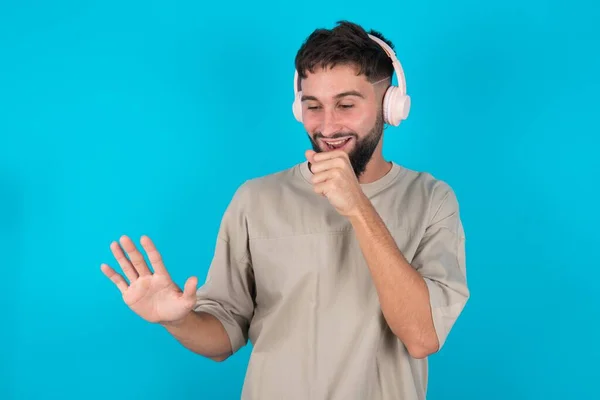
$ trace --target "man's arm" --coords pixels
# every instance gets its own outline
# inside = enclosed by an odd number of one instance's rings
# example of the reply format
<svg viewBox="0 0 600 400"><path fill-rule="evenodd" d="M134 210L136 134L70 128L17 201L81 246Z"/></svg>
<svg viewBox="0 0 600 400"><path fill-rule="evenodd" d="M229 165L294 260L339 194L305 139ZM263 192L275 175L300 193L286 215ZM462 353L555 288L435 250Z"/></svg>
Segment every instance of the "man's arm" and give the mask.
<svg viewBox="0 0 600 400"><path fill-rule="evenodd" d="M438 350L439 345L433 322L428 289L423 277L407 262L384 223L369 201L365 201L357 214L349 218L354 228L360 246L371 273L379 298L383 314L392 331L404 344L413 358L424 358Z"/></svg>
<svg viewBox="0 0 600 400"><path fill-rule="evenodd" d="M213 301L209 312L202 312L198 308L200 290L196 290L197 277L188 277L182 291L173 281L163 262L162 257L151 239L144 234L140 241L154 270L149 268L143 255L128 236L123 235L120 239L120 244L115 241L111 243L111 250L128 281L112 267L105 263L101 264L101 270L115 285L121 293L124 301L134 312L148 322L160 324L186 347L199 354L217 361L225 360L232 352L229 334L223 322L211 314L219 312L219 304ZM226 311L222 321L228 322Z"/></svg>
<svg viewBox="0 0 600 400"><path fill-rule="evenodd" d="M243 186L237 192L222 218L213 258L204 285L197 289L197 277L188 277L182 291L173 281L163 262L162 257L149 237L144 234L140 241L154 270L149 268L143 255L130 238L124 235L120 239L120 244L113 240L110 248L128 281L112 267L103 262L101 269L105 276L111 280L121 293L124 301L134 312L147 321L160 324L189 350L217 361L223 361L247 343L249 326L254 310L254 284L252 267L248 250L248 237L245 217L246 213L244 198L239 198L245 191Z"/></svg>
<svg viewBox="0 0 600 400"><path fill-rule="evenodd" d="M180 342L186 348L198 354L216 361L225 361L232 353L231 344L227 333L222 323L212 315L208 313L191 311L188 315L181 320L176 322L163 323L162 326Z"/></svg>

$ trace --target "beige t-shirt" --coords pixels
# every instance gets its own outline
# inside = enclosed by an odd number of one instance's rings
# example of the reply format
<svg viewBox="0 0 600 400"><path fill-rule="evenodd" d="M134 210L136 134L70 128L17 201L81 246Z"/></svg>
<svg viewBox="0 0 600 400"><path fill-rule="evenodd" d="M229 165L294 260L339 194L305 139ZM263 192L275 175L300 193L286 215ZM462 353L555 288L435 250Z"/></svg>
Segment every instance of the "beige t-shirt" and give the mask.
<svg viewBox="0 0 600 400"><path fill-rule="evenodd" d="M212 262L204 285L198 289L196 310L211 313L223 323L235 353L250 340L253 345L242 393L243 400L409 400L426 398L428 360L412 358L402 343L391 331L385 322L369 271L350 223L331 206L327 199L313 192L308 164L304 162L286 170L246 181L236 192L223 217ZM361 186L384 221L404 256L424 277L429 288L435 328L441 346L469 297L466 281L464 234L459 215L457 200L450 186L426 173L415 172L393 162L392 169L378 181Z"/></svg>

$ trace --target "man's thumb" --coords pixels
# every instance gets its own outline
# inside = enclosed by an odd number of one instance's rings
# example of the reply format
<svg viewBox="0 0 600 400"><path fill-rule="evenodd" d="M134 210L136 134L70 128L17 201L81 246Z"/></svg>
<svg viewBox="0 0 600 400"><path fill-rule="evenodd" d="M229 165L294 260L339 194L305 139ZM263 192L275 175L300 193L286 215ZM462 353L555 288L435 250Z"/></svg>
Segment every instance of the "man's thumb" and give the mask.
<svg viewBox="0 0 600 400"><path fill-rule="evenodd" d="M187 298L191 298L195 297L196 293L196 289L198 281L199 280L195 277L193 276L189 278L188 279L184 285L183 296Z"/></svg>
<svg viewBox="0 0 600 400"><path fill-rule="evenodd" d="M305 156L308 161L312 163L313 163L313 158L316 153L314 150L313 150L310 149L305 151Z"/></svg>

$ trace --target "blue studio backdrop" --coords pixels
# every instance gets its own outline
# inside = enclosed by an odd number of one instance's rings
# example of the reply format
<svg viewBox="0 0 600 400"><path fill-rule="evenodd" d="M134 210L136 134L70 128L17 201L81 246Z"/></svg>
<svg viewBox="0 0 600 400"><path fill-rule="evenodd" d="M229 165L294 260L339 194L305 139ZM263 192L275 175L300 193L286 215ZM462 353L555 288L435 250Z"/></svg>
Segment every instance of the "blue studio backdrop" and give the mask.
<svg viewBox="0 0 600 400"><path fill-rule="evenodd" d="M467 236L467 268L472 297L441 352L430 357L429 399L600 399L598 358L600 262L596 254L599 244L599 132L599 7L594 1L411 1L289 3L281 2L55 1L4 1L0 3L0 295L0 399L239 399L250 345L222 364L213 362L187 351L161 328L142 321L125 306L115 286L99 271L102 261L115 265L108 246L122 234L152 236L176 282L181 285L193 274L203 281L211 259L221 215L236 188L245 180L283 169L301 161L309 144L303 129L292 117L293 59L300 44L314 28L331 26L345 18L382 32L393 41L405 70L413 105L409 119L399 127L386 129L385 156L409 168L427 171L451 184L458 195Z"/></svg>

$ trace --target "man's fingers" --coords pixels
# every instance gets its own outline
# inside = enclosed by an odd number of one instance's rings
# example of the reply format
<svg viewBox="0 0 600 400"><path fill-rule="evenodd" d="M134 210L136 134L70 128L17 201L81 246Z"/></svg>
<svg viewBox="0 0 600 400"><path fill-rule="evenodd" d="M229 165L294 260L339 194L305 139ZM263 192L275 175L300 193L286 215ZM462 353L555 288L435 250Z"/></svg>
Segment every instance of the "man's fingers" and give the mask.
<svg viewBox="0 0 600 400"><path fill-rule="evenodd" d="M135 281L139 275L131 263L127 258L124 253L121 247L117 242L113 241L110 246L111 251L121 268L130 282Z"/></svg>
<svg viewBox="0 0 600 400"><path fill-rule="evenodd" d="M321 172L317 172L312 175L311 180L313 185L319 184L331 179L336 179L334 178L339 177L343 174L342 173L340 169L327 169Z"/></svg>
<svg viewBox="0 0 600 400"><path fill-rule="evenodd" d="M150 262L153 268L155 273L169 276L165 266L161 255L156 248L152 240L148 236L144 235L140 238L140 242L147 254Z"/></svg>
<svg viewBox="0 0 600 400"><path fill-rule="evenodd" d="M143 256L139 251L131 239L127 236L123 235L120 239L120 242L127 254L139 276L152 275L147 265Z"/></svg>
<svg viewBox="0 0 600 400"><path fill-rule="evenodd" d="M325 197L331 188L331 181L327 180L324 181L313 185L313 188L314 192Z"/></svg>
<svg viewBox="0 0 600 400"><path fill-rule="evenodd" d="M328 159L311 164L311 170L313 174L314 174L328 170L335 169L345 169L349 166L345 160L341 158L337 157L338 158Z"/></svg>
<svg viewBox="0 0 600 400"><path fill-rule="evenodd" d="M330 151L325 151L317 153L311 156L315 164L316 163L327 160L331 159L340 158L347 160L349 160L349 156L348 155L345 151L341 150L334 150Z"/></svg>
<svg viewBox="0 0 600 400"><path fill-rule="evenodd" d="M115 284L122 294L128 289L128 285L124 278L119 274L112 268L106 264L101 264L101 270L104 274L106 276Z"/></svg>

